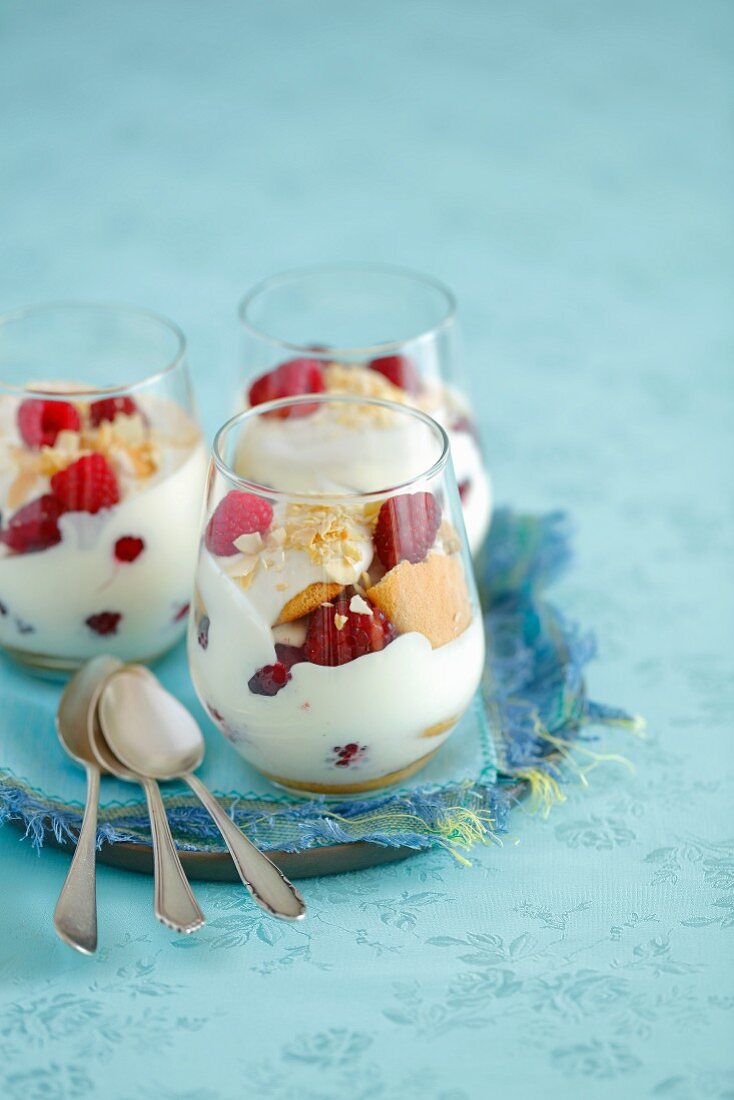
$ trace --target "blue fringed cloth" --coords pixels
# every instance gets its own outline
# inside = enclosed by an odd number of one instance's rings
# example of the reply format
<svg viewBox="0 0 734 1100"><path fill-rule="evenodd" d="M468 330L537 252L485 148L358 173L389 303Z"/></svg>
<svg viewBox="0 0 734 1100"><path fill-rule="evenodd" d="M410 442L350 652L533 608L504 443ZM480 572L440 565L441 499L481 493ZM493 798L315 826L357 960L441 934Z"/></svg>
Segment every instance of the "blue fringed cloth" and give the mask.
<svg viewBox="0 0 734 1100"><path fill-rule="evenodd" d="M489 645L485 681L477 701L474 727L457 733L437 757L432 773L419 775L412 786L364 798L343 800L299 799L267 792L220 795L234 821L263 849L293 852L339 842L368 841L382 845L420 849L441 845L461 858L461 852L504 831L509 808L518 796L519 781L543 809L562 797L562 785L569 772L582 775L602 758L589 748L589 725L635 725L635 721L623 711L593 703L586 697L583 670L594 654L594 639L567 619L545 598L546 589L570 563L570 541L567 519L559 513L538 517L497 511L477 572ZM46 794L9 767L0 767L0 822L20 822L39 848L50 829L59 840L76 835L82 821L80 800ZM169 819L179 848L192 851L224 851L221 840L208 815L193 796L179 788L165 798ZM98 843L151 843L144 803L122 799L100 806ZM475 741L469 772L452 773L451 743L462 739ZM18 712L25 714L29 703L22 701Z"/></svg>

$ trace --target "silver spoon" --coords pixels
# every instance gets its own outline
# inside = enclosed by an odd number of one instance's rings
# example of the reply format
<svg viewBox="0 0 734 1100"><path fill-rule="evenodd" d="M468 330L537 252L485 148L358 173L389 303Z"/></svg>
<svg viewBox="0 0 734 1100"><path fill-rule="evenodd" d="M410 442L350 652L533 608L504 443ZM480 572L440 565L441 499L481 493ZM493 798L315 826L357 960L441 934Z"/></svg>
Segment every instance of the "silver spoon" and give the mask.
<svg viewBox="0 0 734 1100"><path fill-rule="evenodd" d="M100 785L100 767L89 742L87 720L93 695L109 675L121 667L121 662L112 657L98 656L83 665L64 688L57 711L56 722L57 734L64 750L86 770L87 788L85 809L76 847L54 914L54 927L60 938L82 953L93 954L97 946L96 886L95 880L96 832Z"/></svg>
<svg viewBox="0 0 734 1100"><path fill-rule="evenodd" d="M161 780L183 779L198 797L216 824L227 846L242 881L256 903L273 916L294 921L305 915L306 907L301 895L276 866L246 838L193 771L203 760L205 745L200 728L191 714L176 698L166 691L152 673L141 666L128 666L113 674L106 682L100 698L99 715L105 737L117 757L137 772Z"/></svg>
<svg viewBox="0 0 734 1100"><path fill-rule="evenodd" d="M157 919L171 929L188 934L195 931L205 923L205 918L190 888L173 840L159 789L155 780L125 766L109 747L100 724L99 705L107 681L103 681L94 692L88 718L89 741L97 761L103 768L124 781L140 784L145 792L151 826L154 861L154 909ZM130 721L131 714L122 716L122 721Z"/></svg>

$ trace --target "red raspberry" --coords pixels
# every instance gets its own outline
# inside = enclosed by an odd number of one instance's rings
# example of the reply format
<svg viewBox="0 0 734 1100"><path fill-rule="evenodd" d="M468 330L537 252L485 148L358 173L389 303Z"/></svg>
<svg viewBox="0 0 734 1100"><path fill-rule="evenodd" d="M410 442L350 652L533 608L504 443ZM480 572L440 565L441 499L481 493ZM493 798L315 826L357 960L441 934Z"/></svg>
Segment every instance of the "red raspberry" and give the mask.
<svg viewBox="0 0 734 1100"><path fill-rule="evenodd" d="M145 544L143 539L135 536L122 536L116 542L114 548L114 556L119 562L126 563L132 563L138 558L145 548Z"/></svg>
<svg viewBox="0 0 734 1100"><path fill-rule="evenodd" d="M459 417L454 422L449 425L449 431L458 434L469 434L473 440L478 443L478 435L476 425L469 417L464 415Z"/></svg>
<svg viewBox="0 0 734 1100"><path fill-rule="evenodd" d="M413 363L408 357L400 355L391 355L372 360L369 364L369 368L381 374L391 383L411 395L416 395L421 388L419 375Z"/></svg>
<svg viewBox="0 0 734 1100"><path fill-rule="evenodd" d="M307 660L318 665L335 666L344 664L369 653L381 650L396 637L396 628L377 607L371 606L371 614L350 611L350 598L342 596L333 602L332 606L322 605L313 612L307 632L304 650ZM337 625L337 616L347 617L339 629Z"/></svg>
<svg viewBox="0 0 734 1100"><path fill-rule="evenodd" d="M461 501L465 503L471 487L471 481L467 479L462 481L458 485L458 489Z"/></svg>
<svg viewBox="0 0 734 1100"><path fill-rule="evenodd" d="M50 494L45 494L29 502L11 516L6 530L0 533L0 540L13 551L20 554L44 550L61 542L61 535L58 525L58 521L63 509L56 497Z"/></svg>
<svg viewBox="0 0 734 1100"><path fill-rule="evenodd" d="M93 631L102 636L115 635L117 632L119 624L123 616L118 612L105 611L89 616L85 621L86 625Z"/></svg>
<svg viewBox="0 0 734 1100"><path fill-rule="evenodd" d="M349 743L343 746L334 746L333 753L335 758L333 762L335 766L347 767L354 763L360 762L364 757L367 750L367 746L362 746L357 743Z"/></svg>
<svg viewBox="0 0 734 1100"><path fill-rule="evenodd" d="M324 393L326 388L321 361L315 359L297 358L283 363L257 379L251 384L248 395L250 405L255 406L271 400L314 393ZM319 408L317 404L304 403L303 405L277 411L271 415L282 419L303 417L314 413Z"/></svg>
<svg viewBox="0 0 734 1100"><path fill-rule="evenodd" d="M190 609L190 602L184 602L177 606L173 616L173 622L181 622L186 618Z"/></svg>
<svg viewBox="0 0 734 1100"><path fill-rule="evenodd" d="M232 489L218 504L206 528L205 543L208 550L215 555L229 556L238 552L233 541L243 534L259 533L264 534L271 524L273 513L271 505L265 500L253 494Z"/></svg>
<svg viewBox="0 0 734 1100"><path fill-rule="evenodd" d="M131 416L138 413L139 409L135 401L130 396L119 396L101 399L92 403L89 410L90 423L94 427L98 427L102 422L115 420L118 415L124 415Z"/></svg>
<svg viewBox="0 0 734 1100"><path fill-rule="evenodd" d="M276 643L275 648L278 661L283 664L289 671L295 664L304 662L306 659L303 647L281 643Z"/></svg>
<svg viewBox="0 0 734 1100"><path fill-rule="evenodd" d="M27 446L34 449L39 449L43 446L53 446L59 433L63 430L79 431L81 424L80 416L74 405L65 401L45 399L27 399L20 404L17 411L17 422L20 435Z"/></svg>
<svg viewBox="0 0 734 1100"><path fill-rule="evenodd" d="M401 561L405 560L415 564L423 561L434 541L441 522L441 509L433 495L427 491L411 494L403 494L389 499L381 506L374 533L374 545L380 559L387 569L391 569Z"/></svg>
<svg viewBox="0 0 734 1100"><path fill-rule="evenodd" d="M120 501L119 489L115 473L107 461L101 454L95 453L81 457L63 470L52 476L50 484L52 492L59 500L64 511L81 511L94 514L105 508L111 507Z"/></svg>
<svg viewBox="0 0 734 1100"><path fill-rule="evenodd" d="M258 669L248 682L249 689L252 693L271 697L277 694L291 679L291 674L288 668L281 661Z"/></svg>
<svg viewBox="0 0 734 1100"><path fill-rule="evenodd" d="M265 666L257 670L247 684L252 693L274 697L291 679L291 668L296 664L305 661L303 648L282 643L275 643L276 655L278 659L274 664Z"/></svg>

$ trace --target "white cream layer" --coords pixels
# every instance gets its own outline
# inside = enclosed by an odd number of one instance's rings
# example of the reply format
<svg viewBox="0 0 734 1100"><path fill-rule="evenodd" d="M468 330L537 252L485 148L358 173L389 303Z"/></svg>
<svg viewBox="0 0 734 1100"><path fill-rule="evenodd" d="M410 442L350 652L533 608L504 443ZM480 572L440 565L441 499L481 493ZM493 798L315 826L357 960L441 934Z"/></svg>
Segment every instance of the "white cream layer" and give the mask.
<svg viewBox="0 0 734 1100"><path fill-rule="evenodd" d="M176 612L189 601L194 570L206 460L203 442L189 451L165 448L162 470L114 507L93 515L77 512L64 514L59 521L62 539L57 545L36 553L3 555L0 559L0 599L7 612L0 616L0 644L26 652L82 660L104 651L124 659L151 657L168 647L182 631L186 621L175 621ZM106 611L123 613L116 634L101 637L84 624L87 617ZM116 562L113 551L116 540L127 535L144 539L145 549L133 563Z"/></svg>
<svg viewBox="0 0 734 1100"><path fill-rule="evenodd" d="M470 432L457 432L447 429L450 443L453 464L458 484L467 483L468 487L462 501L462 508L469 545L472 555L476 555L481 547L490 525L493 504L491 480L478 445Z"/></svg>
<svg viewBox="0 0 734 1100"><path fill-rule="evenodd" d="M342 420L343 407L333 405L320 408L308 417L284 419L257 417L244 426L237 452L238 472L252 481L284 492L301 493L335 492L344 493L366 493L390 488L408 481L430 468L440 456L440 446L431 429L420 421L401 416L386 424L374 424L367 415L357 423Z"/></svg>
<svg viewBox="0 0 734 1100"><path fill-rule="evenodd" d="M196 616L192 613L189 637L189 661L194 684L204 706L219 713L218 725L245 758L263 772L296 782L329 785L363 783L406 767L442 744L451 728L434 737L422 736L427 729L441 722L458 719L467 707L480 681L484 658L484 633L478 616L460 637L434 651L425 636L414 632L401 636L384 649L335 668L303 663L292 667L292 680L273 698L250 693L248 682L255 670L276 660L270 623L245 592L223 573L215 560L204 550L198 563L197 586L210 621L206 651L198 644ZM366 749L363 757L347 766L335 766L335 748L354 742Z"/></svg>

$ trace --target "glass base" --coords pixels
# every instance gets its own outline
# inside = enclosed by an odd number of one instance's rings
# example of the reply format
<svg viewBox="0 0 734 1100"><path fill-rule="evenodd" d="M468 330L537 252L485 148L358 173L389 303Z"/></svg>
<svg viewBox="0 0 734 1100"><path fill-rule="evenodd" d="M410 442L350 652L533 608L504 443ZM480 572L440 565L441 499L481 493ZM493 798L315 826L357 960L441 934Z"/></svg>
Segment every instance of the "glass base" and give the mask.
<svg viewBox="0 0 734 1100"><path fill-rule="evenodd" d="M56 682L67 680L93 656L98 656L102 654L79 658L65 658L36 653L3 646L0 650L24 671L40 678ZM128 659L128 663L150 664L161 658L181 640L177 637L162 648L152 654L132 657Z"/></svg>
<svg viewBox="0 0 734 1100"><path fill-rule="evenodd" d="M366 793L379 791L399 784L419 771L438 751L438 747L405 767L389 774L359 783L347 784L310 784L275 776L265 772L261 773L274 785L290 794L303 798L327 796L332 799L343 800L362 797Z"/></svg>

